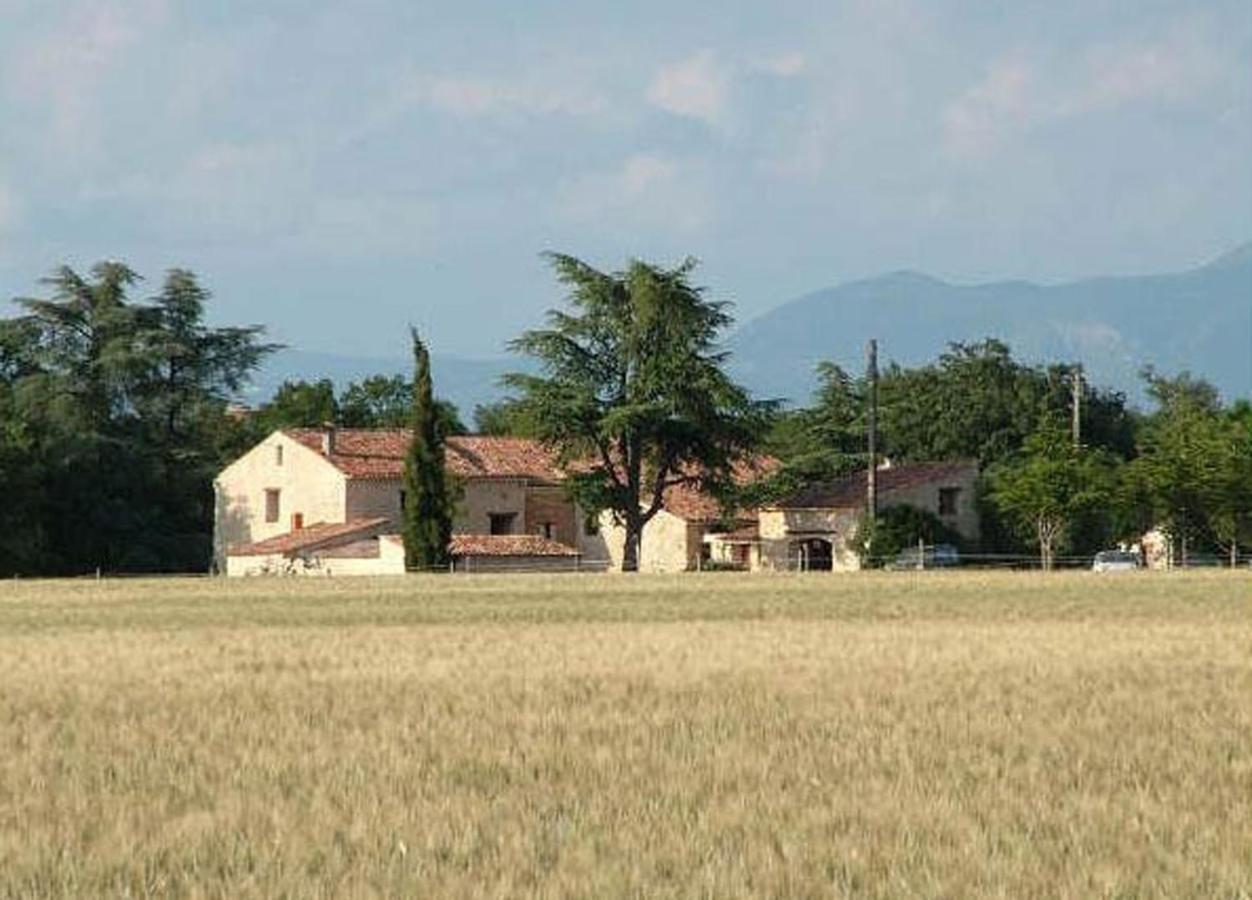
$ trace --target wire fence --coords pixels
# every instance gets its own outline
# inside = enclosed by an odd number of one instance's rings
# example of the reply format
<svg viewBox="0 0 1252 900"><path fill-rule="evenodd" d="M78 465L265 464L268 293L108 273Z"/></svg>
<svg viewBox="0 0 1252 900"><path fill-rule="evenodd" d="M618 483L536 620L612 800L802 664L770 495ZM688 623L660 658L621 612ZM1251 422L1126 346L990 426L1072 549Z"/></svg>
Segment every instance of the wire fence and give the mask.
<svg viewBox="0 0 1252 900"><path fill-rule="evenodd" d="M924 553L913 559L896 556L860 560L859 564L814 560L792 555L784 561L754 563L706 559L693 559L685 570L690 573L725 573L768 572L790 574L830 571L839 572L860 568L892 573L971 571L1040 571L1045 568L1039 555L996 553L964 553L954 557L935 559ZM579 556L562 557L459 557L448 564L407 569L406 574L483 575L601 574L619 571L621 563L607 558L591 559ZM1148 566L1140 562L1139 569L1154 571L1252 570L1252 553L1239 553L1232 562L1230 555L1200 554ZM390 574L335 571L334 559L296 557L251 573L248 577L320 576L329 577L354 577L359 574ZM223 577L223 573L205 572L114 572L100 571L57 577L74 581L139 579L194 580ZM1059 555L1053 558L1053 569L1060 571L1092 570L1093 555ZM652 567L646 563L639 568L642 574L679 574L672 568ZM14 580L48 577L12 575Z"/></svg>

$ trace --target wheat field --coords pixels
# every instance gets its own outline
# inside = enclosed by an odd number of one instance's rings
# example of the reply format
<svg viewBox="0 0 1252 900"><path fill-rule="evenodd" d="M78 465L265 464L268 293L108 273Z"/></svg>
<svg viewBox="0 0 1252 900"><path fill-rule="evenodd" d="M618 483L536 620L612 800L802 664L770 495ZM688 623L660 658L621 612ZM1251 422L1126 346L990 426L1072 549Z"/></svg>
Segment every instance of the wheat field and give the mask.
<svg viewBox="0 0 1252 900"><path fill-rule="evenodd" d="M1127 576L916 573L755 577L463 576L323 580L6 582L0 586L0 896L817 897L1252 897L1252 577L1245 573Z"/></svg>

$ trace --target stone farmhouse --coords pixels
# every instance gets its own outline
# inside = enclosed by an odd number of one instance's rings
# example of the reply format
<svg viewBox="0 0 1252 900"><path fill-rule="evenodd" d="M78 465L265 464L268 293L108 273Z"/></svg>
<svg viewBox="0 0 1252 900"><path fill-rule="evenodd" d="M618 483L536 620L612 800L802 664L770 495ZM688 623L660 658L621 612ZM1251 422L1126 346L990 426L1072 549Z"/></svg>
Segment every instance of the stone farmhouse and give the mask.
<svg viewBox="0 0 1252 900"><path fill-rule="evenodd" d="M399 533L404 501L402 478L409 433L404 430L357 430L329 428L277 430L221 472L216 480L215 569L223 574L401 574L406 570ZM507 437L455 436L447 440L447 467L462 487L451 548L455 568L464 571L564 570L620 567L625 533L609 513L587 516L565 494L563 473L553 453L534 440ZM865 473L813 486L782 502L742 513L728 524L719 503L690 485L669 488L663 510L645 526L640 549L641 572L683 572L718 563L756 571L856 569L860 564L849 545L861 521L865 504ZM978 537L978 520L974 505L975 465L962 463L888 467L878 473L881 505L910 504L932 512L969 539ZM742 480L761 475L763 467L740 472Z"/></svg>
<svg viewBox="0 0 1252 900"><path fill-rule="evenodd" d="M860 569L861 561L851 545L863 520L867 505L867 472L860 471L832 481L810 485L789 498L762 508L738 523L734 531L706 534L707 559L739 565L751 571L843 571ZM974 493L979 469L973 462L884 465L876 473L879 509L905 504L930 512L969 541L977 541L980 528Z"/></svg>
<svg viewBox="0 0 1252 900"><path fill-rule="evenodd" d="M403 574L404 554L398 537L404 500L402 479L409 432L402 430L361 430L329 428L277 430L221 472L215 481L216 511L214 546L216 570L230 575L290 572L322 572L330 574ZM459 567L472 570L525 563L531 568L571 566L586 552L598 559L607 555L595 523L584 522L566 496L553 455L535 441L508 437L458 436L447 440L447 468L461 483L462 496L454 523L453 554Z"/></svg>

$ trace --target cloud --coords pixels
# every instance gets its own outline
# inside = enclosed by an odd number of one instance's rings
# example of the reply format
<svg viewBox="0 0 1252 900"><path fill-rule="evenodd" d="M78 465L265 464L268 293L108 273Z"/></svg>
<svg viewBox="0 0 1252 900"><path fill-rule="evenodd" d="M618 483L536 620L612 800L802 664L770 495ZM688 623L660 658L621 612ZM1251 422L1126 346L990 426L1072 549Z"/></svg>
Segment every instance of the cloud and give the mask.
<svg viewBox="0 0 1252 900"><path fill-rule="evenodd" d="M15 230L19 220L19 207L17 198L13 191L0 179L0 237Z"/></svg>
<svg viewBox="0 0 1252 900"><path fill-rule="evenodd" d="M1246 74L1228 63L1198 29L1179 26L1160 40L1125 41L1091 46L1074 54L1043 56L1027 61L1018 57L1005 58L994 64L985 75L942 110L941 119L944 150L953 157L981 157L1039 127L1088 115L1106 113L1137 104L1171 105L1204 101L1224 81L1234 83Z"/></svg>
<svg viewBox="0 0 1252 900"><path fill-rule="evenodd" d="M1164 40L1142 43L1126 43L1092 48L1086 55L1085 78L1060 104L1060 113L1079 114L1100 111L1140 102L1178 103L1200 95L1220 76L1220 64L1215 53L1195 30L1185 28L1173 32Z"/></svg>
<svg viewBox="0 0 1252 900"><path fill-rule="evenodd" d="M610 171L585 174L574 179L561 191L560 208L566 217L578 222L592 222L601 225L616 223L630 228L649 227L688 233L703 226L709 219L709 205L707 196L691 166L665 156L650 154L636 154L625 159L620 166Z"/></svg>
<svg viewBox="0 0 1252 900"><path fill-rule="evenodd" d="M1019 60L1008 60L994 65L985 77L968 89L942 112L943 146L948 153L958 156L976 156L988 152L1010 133L1018 130L1029 122L1034 113L1034 75L1030 66Z"/></svg>
<svg viewBox="0 0 1252 900"><path fill-rule="evenodd" d="M753 68L759 71L776 77L785 78L795 77L805 72L808 66L808 60L804 53L797 51L791 51L776 56L759 59L754 63Z"/></svg>
<svg viewBox="0 0 1252 900"><path fill-rule="evenodd" d="M7 81L20 98L34 106L47 106L54 138L64 145L80 144L94 126L98 113L96 99L105 77L123 61L145 35L166 17L166 8L163 0L100 0L81 4L58 16L59 27L26 41L8 66Z"/></svg>
<svg viewBox="0 0 1252 900"><path fill-rule="evenodd" d="M727 111L731 76L729 69L720 62L714 52L706 49L698 52L682 61L662 67L654 76L647 90L647 100L660 109L678 116L693 118L715 125L722 122Z"/></svg>
<svg viewBox="0 0 1252 900"><path fill-rule="evenodd" d="M592 115L604 110L605 102L600 96L582 91L576 88L471 78L441 77L423 81L417 88L416 98L435 109L467 117L487 115L508 111L538 114Z"/></svg>

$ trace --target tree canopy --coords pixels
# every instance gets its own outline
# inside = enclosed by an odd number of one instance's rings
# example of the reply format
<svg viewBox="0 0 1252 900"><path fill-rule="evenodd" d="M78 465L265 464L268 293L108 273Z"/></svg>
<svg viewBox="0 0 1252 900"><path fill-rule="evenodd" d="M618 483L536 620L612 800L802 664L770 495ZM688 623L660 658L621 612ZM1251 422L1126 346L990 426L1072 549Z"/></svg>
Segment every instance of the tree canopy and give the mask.
<svg viewBox="0 0 1252 900"><path fill-rule="evenodd" d="M23 314L0 322L0 489L6 497L0 552L0 573L66 574L93 571L203 571L210 558L213 478L235 446L235 423L223 414L227 403L275 345L264 343L260 326L212 328L203 323L209 294L189 271L170 269L157 295L145 303L130 297L141 278L122 262L102 262L85 276L64 265L41 282L47 295L17 299Z"/></svg>
<svg viewBox="0 0 1252 900"><path fill-rule="evenodd" d="M727 303L707 299L703 289L692 284L693 259L670 269L636 260L620 272L603 272L570 255L548 255L559 282L568 290L567 309L550 311L547 328L525 332L511 348L536 360L542 375L512 373L505 382L517 391L536 436L556 448L573 473L570 491L586 511L611 510L625 530L622 570L636 571L642 527L664 508L666 489L690 483L714 493L730 489L735 465L753 452L767 420L768 406L755 401L725 373L726 354L718 342L732 320Z"/></svg>

